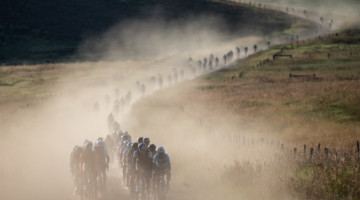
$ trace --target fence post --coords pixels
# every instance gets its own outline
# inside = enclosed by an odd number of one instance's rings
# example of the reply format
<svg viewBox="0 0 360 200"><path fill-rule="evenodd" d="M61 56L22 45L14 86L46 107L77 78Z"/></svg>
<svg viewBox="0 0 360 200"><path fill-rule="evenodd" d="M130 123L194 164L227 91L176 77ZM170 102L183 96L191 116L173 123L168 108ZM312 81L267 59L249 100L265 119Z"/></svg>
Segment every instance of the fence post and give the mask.
<svg viewBox="0 0 360 200"><path fill-rule="evenodd" d="M281 146L281 150L282 152L284 148L284 144L282 142Z"/></svg>
<svg viewBox="0 0 360 200"><path fill-rule="evenodd" d="M306 144L304 144L304 155L306 155Z"/></svg>
<svg viewBox="0 0 360 200"><path fill-rule="evenodd" d="M320 153L320 146L321 146L319 142L318 146L318 150Z"/></svg>
<svg viewBox="0 0 360 200"><path fill-rule="evenodd" d="M328 148L324 148L325 157L328 158Z"/></svg>
<svg viewBox="0 0 360 200"><path fill-rule="evenodd" d="M310 148L310 158L311 160L313 155L314 149L312 148Z"/></svg>

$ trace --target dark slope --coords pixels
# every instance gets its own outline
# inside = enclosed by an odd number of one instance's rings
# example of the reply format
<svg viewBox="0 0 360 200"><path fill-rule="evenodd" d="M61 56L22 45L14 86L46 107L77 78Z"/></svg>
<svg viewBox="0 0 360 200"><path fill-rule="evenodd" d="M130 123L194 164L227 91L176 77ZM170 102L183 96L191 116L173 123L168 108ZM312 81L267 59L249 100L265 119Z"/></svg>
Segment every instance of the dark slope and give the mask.
<svg viewBox="0 0 360 200"><path fill-rule="evenodd" d="M265 32L269 30L276 31L289 27L291 18L282 13L230 4L225 4L201 0L133 0L129 1L111 0L9 0L0 2L0 61L4 63L41 62L46 62L63 61L67 59L80 59L78 58L71 58L81 41L86 37L99 35L121 21L135 19L140 20L161 18L166 21L182 21L190 17L206 16L210 16L219 18L225 22L221 28L230 32L244 34L255 31Z"/></svg>

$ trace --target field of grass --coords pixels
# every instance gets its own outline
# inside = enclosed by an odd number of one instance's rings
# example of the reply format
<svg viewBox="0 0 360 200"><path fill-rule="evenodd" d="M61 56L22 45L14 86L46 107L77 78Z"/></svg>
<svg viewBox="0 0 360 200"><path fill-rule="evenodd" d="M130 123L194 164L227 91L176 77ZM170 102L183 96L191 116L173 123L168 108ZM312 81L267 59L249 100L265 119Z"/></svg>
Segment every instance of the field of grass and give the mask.
<svg viewBox="0 0 360 200"><path fill-rule="evenodd" d="M297 43L276 46L234 63L229 67L156 93L135 105L133 118L137 119L143 129L149 132L161 133L162 129L170 129L167 133L175 138L192 133L193 123L200 128L193 128L199 135L192 135L190 140L204 137L208 138L217 137L214 142L205 141L207 152L211 155L213 151L220 154L220 162L229 159L231 163L220 169L208 173L221 174L219 179L212 180L223 187L222 199L358 199L360 178L358 174L360 169L356 143L360 137L359 101L360 97L360 30L353 30ZM282 55L292 55L292 58L281 57L274 60L272 56L280 51ZM165 120L175 121L164 127L161 125ZM310 148L314 148L314 155L310 158ZM147 127L157 127L154 131ZM303 153L304 143L307 147ZM293 153L295 147L298 153ZM322 146L317 149L319 142ZM284 144L283 151L280 145Z"/></svg>
<svg viewBox="0 0 360 200"><path fill-rule="evenodd" d="M213 99L209 104L225 106L230 110L252 120L256 119L269 124L278 135L289 142L299 142L306 141L310 138L314 140L320 140L326 143L351 143L359 136L360 108L359 102L360 98L360 39L358 31L348 31L335 35L327 36L323 38L285 45L274 46L268 51L260 52L234 64L226 70L211 74L198 80L200 85L198 89L203 95L205 99ZM274 60L273 55L279 52L283 55L292 55L292 58L286 57L278 57ZM290 77L290 75L301 75L306 77ZM194 99L194 101L202 101L202 99Z"/></svg>

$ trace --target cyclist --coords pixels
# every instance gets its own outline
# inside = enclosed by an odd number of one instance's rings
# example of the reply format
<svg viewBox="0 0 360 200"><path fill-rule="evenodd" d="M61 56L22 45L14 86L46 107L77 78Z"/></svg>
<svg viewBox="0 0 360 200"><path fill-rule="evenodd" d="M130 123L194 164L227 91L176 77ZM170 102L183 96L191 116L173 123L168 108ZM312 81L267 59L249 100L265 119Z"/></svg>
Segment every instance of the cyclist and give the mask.
<svg viewBox="0 0 360 200"><path fill-rule="evenodd" d="M126 161L126 157L129 152L131 149L132 142L128 140L126 142L126 146L123 151L122 154L122 160L121 160L123 168L123 177L124 185L127 186L128 186L129 181L128 180L127 166Z"/></svg>
<svg viewBox="0 0 360 200"><path fill-rule="evenodd" d="M117 146L117 156L121 168L123 165L122 166L123 162L122 164L123 157L123 154L122 154L125 143L123 142L128 141L132 142L131 141L131 137L126 130L123 134L123 135Z"/></svg>
<svg viewBox="0 0 360 200"><path fill-rule="evenodd" d="M153 160L154 180L155 184L155 188L159 188L160 177L164 175L166 175L167 181L166 180L167 189L170 189L170 185L169 185L171 178L171 165L169 156L165 153L165 149L162 147L158 147L157 152L154 157Z"/></svg>
<svg viewBox="0 0 360 200"><path fill-rule="evenodd" d="M102 137L99 137L95 143L93 150L96 154L98 158L98 168L99 172L97 173L101 173L103 177L104 182L104 186L106 186L106 178L107 180L106 172L109 168L109 163L110 159L108 153L105 142L103 141Z"/></svg>
<svg viewBox="0 0 360 200"><path fill-rule="evenodd" d="M120 129L120 124L116 121L115 120L112 124L112 131L119 131Z"/></svg>
<svg viewBox="0 0 360 200"><path fill-rule="evenodd" d="M73 149L72 153L71 151L70 162L70 170L74 179L75 188L74 195L79 194L80 192L81 185L79 184L81 183L80 178L80 167L79 163L80 159L80 156L83 150L80 146L75 146Z"/></svg>
<svg viewBox="0 0 360 200"><path fill-rule="evenodd" d="M105 143L107 148L108 148L109 152L108 151L111 160L113 160L114 156L114 141L112 137L108 134L105 139Z"/></svg>
<svg viewBox="0 0 360 200"><path fill-rule="evenodd" d="M150 148L148 148L151 153L152 159L153 161L153 159L156 154L156 145L154 144L150 144L149 147ZM155 178L151 177L151 182L152 188L151 188L154 193L155 190L155 186L154 188L155 184L154 179Z"/></svg>
<svg viewBox="0 0 360 200"><path fill-rule="evenodd" d="M85 185L89 193L90 188L95 188L96 178L96 174L98 166L97 165L97 161L98 159L96 153L92 151L93 145L92 141L88 141L83 151L80 155L80 161L79 159L80 167L80 172L82 175L83 183L85 183Z"/></svg>
<svg viewBox="0 0 360 200"><path fill-rule="evenodd" d="M112 130L112 126L115 120L113 114L111 113L109 113L107 120L109 130Z"/></svg>
<svg viewBox="0 0 360 200"><path fill-rule="evenodd" d="M149 198L150 194L150 181L152 173L152 154L147 148L146 150L146 145L143 143L142 143L138 145L138 150L134 152L134 163L136 167L136 170L138 174L138 179L137 177L138 182L141 178L144 178L145 182L146 193Z"/></svg>
<svg viewBox="0 0 360 200"><path fill-rule="evenodd" d="M145 147L145 149L149 149L148 148L150 144L150 139L148 138L144 138L143 143L144 141Z"/></svg>
<svg viewBox="0 0 360 200"><path fill-rule="evenodd" d="M89 141L90 140L85 139L83 143L83 146L82 147L84 151L86 147Z"/></svg>
<svg viewBox="0 0 360 200"><path fill-rule="evenodd" d="M140 144L144 142L143 140L145 139L143 137L139 137L138 140L139 145Z"/></svg>
<svg viewBox="0 0 360 200"><path fill-rule="evenodd" d="M136 143L132 143L131 149L129 151L126 157L127 171L128 179L129 183L130 195L132 197L135 191L135 188L134 183L136 174L135 171L135 167L133 163L133 156L134 152L138 149L138 143L134 142Z"/></svg>
<svg viewBox="0 0 360 200"><path fill-rule="evenodd" d="M152 157L153 159L156 153L156 145L154 144L150 144L148 149L150 149L148 150L152 153Z"/></svg>

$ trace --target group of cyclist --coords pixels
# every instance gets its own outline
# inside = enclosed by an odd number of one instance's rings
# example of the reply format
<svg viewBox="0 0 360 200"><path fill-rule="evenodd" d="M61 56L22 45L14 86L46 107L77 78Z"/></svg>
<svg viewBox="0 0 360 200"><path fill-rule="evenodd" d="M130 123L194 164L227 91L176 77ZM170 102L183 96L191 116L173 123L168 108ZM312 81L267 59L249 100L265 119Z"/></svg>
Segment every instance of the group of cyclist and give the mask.
<svg viewBox="0 0 360 200"><path fill-rule="evenodd" d="M74 179L75 187L75 194L82 196L84 195L87 196L93 195L93 196L97 195L98 190L104 188L106 184L107 177L106 172L109 168L109 164L110 160L108 152L106 146L105 142L101 136L94 143L85 139L83 146L76 146L74 147L70 157L70 168L72 175Z"/></svg>
<svg viewBox="0 0 360 200"><path fill-rule="evenodd" d="M139 137L136 141L132 142L131 137L126 131L122 135L117 148L117 157L123 172L123 179L124 185L128 187L130 191L130 196L133 197L139 194L144 199L149 199L152 193L155 199L158 199L159 188L161 179L166 176L166 183L167 191L170 187L171 173L171 165L169 156L165 153L165 149L161 147L156 148L156 144L150 144L150 139L148 138Z"/></svg>
<svg viewBox="0 0 360 200"><path fill-rule="evenodd" d="M132 141L131 137L127 131L121 131L119 123L109 116L108 121L109 128L112 130L112 135L107 135L106 139L99 137L94 143L85 139L83 146L75 146L70 157L70 168L74 180L75 188L74 194L84 196L90 195L89 191L99 192L99 189L106 187L107 174L106 173L109 168L110 159L115 162L115 156L119 165L122 169L123 179L123 184L129 188L130 196L134 198L149 199L153 195L154 199L159 199L159 193L160 183L166 186L166 190L170 189L171 171L171 165L169 156L165 153L165 149L161 147L156 148L156 144L151 144L149 138L139 137L136 141ZM162 191L165 188L161 187Z"/></svg>

